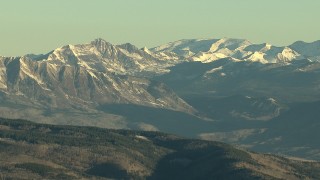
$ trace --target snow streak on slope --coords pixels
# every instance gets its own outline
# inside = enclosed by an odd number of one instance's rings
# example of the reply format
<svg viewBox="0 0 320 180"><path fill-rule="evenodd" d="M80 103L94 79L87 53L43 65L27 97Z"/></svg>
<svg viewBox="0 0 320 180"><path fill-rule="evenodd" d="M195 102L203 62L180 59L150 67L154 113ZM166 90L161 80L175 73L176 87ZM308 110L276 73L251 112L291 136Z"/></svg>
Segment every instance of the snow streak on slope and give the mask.
<svg viewBox="0 0 320 180"><path fill-rule="evenodd" d="M160 74L167 72L168 68L179 62L177 59L171 59L168 57L161 59L162 54L152 53L146 49L141 50L130 44L126 44L115 46L101 39L98 39L88 44L69 45L58 48L45 55L27 55L22 57L10 58L1 57L0 62L0 91L4 92L10 100L14 96L20 96L30 100L30 102L38 103L48 108L62 108L66 107L87 108L94 108L103 104L131 104L161 108L191 113L195 110L181 99L171 90L163 84L146 79L144 76Z"/></svg>
<svg viewBox="0 0 320 180"><path fill-rule="evenodd" d="M59 48L48 54L48 60L52 61L59 64L64 63L71 65L77 64L87 69L94 69L100 72L113 72L117 74L127 74L139 76L143 76L151 72L156 74L161 73L167 72L167 67L173 66L174 64L178 63L178 58L174 54L158 53L154 53L150 51L146 48L140 49L129 43L121 45L113 45L101 39L97 39L89 44L74 45L70 45Z"/></svg>
<svg viewBox="0 0 320 180"><path fill-rule="evenodd" d="M298 41L289 46L292 49L304 56L313 61L320 61L320 40L310 43L307 43L302 41Z"/></svg>
<svg viewBox="0 0 320 180"><path fill-rule="evenodd" d="M203 63L209 63L223 59L235 67L231 70L222 64L216 67L208 68L203 75L206 79L225 78L233 77L234 70L242 71L236 68L239 62L257 62L261 64L274 63L280 66L303 63L302 58L310 62L320 60L320 45L319 41L311 43L298 42L286 47L277 47L267 43L255 44L243 39L221 38L223 39L196 39L175 41L152 49L144 48L140 49L129 43L118 45L114 45L102 39L97 39L87 44L67 45L56 49L45 55L28 55L21 57L0 57L0 90L5 94L11 94L20 95L34 100L38 103L54 107L72 106L89 107L105 103L130 103L148 106L165 108L183 111L195 111L163 84L154 82L147 79L169 73L178 64L185 62L199 61ZM313 64L298 67L294 72L310 72L318 68Z"/></svg>
<svg viewBox="0 0 320 180"><path fill-rule="evenodd" d="M221 39L200 39L182 40L174 42L169 43L152 49L152 51L159 53L164 53L173 52L182 57L191 61L199 61L207 63L220 59L229 57L245 61L251 61L264 63L285 63L290 62L294 60L298 60L308 58L317 61L320 56L320 53L314 53L308 52L307 48L301 48L306 44L296 43L287 47L277 47L267 43L261 44L254 44L247 40L227 38ZM312 52L317 52L316 42L308 46L312 46Z"/></svg>

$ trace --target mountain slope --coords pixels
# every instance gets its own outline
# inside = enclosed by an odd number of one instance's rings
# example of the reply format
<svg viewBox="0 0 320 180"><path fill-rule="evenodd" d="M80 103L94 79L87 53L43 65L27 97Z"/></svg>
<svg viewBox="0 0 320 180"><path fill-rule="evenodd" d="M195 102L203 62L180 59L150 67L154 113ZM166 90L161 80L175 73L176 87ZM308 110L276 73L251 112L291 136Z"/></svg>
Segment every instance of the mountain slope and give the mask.
<svg viewBox="0 0 320 180"><path fill-rule="evenodd" d="M320 59L320 41L315 41L311 43L307 43L302 41L298 41L289 46L291 48L297 52L303 55L313 61L319 61Z"/></svg>
<svg viewBox="0 0 320 180"><path fill-rule="evenodd" d="M0 65L2 70L0 73L0 89L4 94L7 99L11 98L18 101L16 96L30 101L34 104L38 104L48 108L66 108L91 109L103 104L136 104L146 106L164 108L191 113L195 110L188 105L164 84L151 81L142 77L138 77L130 76L138 73L147 71L154 66L166 67L166 61L157 59L129 44L114 46L100 39L89 44L81 45L70 45L59 48L46 55L36 56L29 55L21 57L9 58L0 58ZM159 71L151 73L162 72L161 68L155 68Z"/></svg>
<svg viewBox="0 0 320 180"><path fill-rule="evenodd" d="M300 50L301 54L290 48L294 46L284 47L277 47L267 43L261 44L254 44L247 40L240 39L224 38L221 39L200 39L182 40L173 42L153 48L151 50L158 53L162 52L173 52L180 56L181 56L192 61L199 61L207 63L223 58L232 58L245 61L257 62L266 63L280 63L289 62L293 60L299 60L307 57ZM301 50L306 52L306 49Z"/></svg>
<svg viewBox="0 0 320 180"><path fill-rule="evenodd" d="M154 81L149 78L157 74L162 74L168 70L167 68L179 62L177 59L172 59L164 53L154 53L146 49L139 49L130 44L117 45L113 45L101 39L97 39L87 44L69 45L58 48L47 54L41 55L27 55L20 57L0 57L0 111L1 117L14 118L22 118L38 122L55 124L72 125L95 126L113 128L121 128L158 129L151 124L148 119L143 119L132 121L123 114L113 114L112 112L100 109L101 105L110 107L121 105L142 107L145 109L151 108L156 108L169 114L182 114L192 119L198 119L192 116L197 113L194 108L189 105L164 84L160 82ZM174 119L175 115L169 115L169 119Z"/></svg>
<svg viewBox="0 0 320 180"><path fill-rule="evenodd" d="M269 152L277 152L304 157L319 159L317 143L313 140L308 151L298 151L299 153L290 153L301 144L305 146L304 142L309 142L309 135L301 136L294 134L287 136L280 127L284 127L291 122L285 120L282 126L273 121L286 119L285 113L290 117L300 117L294 112L295 108L292 104L308 103L320 100L319 83L320 63L315 59L318 53L318 42L310 43L297 42L287 47L277 47L267 43L259 44L253 44L246 40L225 38L221 39L200 39L176 41L150 50L146 48L140 49L131 44L113 45L101 39L85 44L63 46L43 55L26 55L22 57L0 57L0 117L20 118L32 120L38 122L65 125L75 125L146 130L156 130L191 137L219 140L254 148L260 151L267 148ZM292 123L292 131L299 132L304 122L309 122L304 131L311 133L318 124L312 117L319 117L316 110L310 111L302 108L301 114L308 113L307 120L302 118L294 119L297 123ZM275 140L285 146L280 152L273 144ZM297 137L303 137L298 144L290 143ZM282 141L278 141L281 134L288 137Z"/></svg>
<svg viewBox="0 0 320 180"><path fill-rule="evenodd" d="M49 61L57 63L57 64L66 63L70 65L75 65L77 64L88 69L92 69L96 70L100 72L113 72L119 74L142 76L149 73L161 73L166 72L166 67L174 65L176 62L174 58L169 60L159 54L152 53L147 49L139 49L133 45L129 43L121 45L113 45L109 43L102 39L97 39L88 44L70 45L66 46L56 49L52 52L46 55L45 59Z"/></svg>
<svg viewBox="0 0 320 180"><path fill-rule="evenodd" d="M317 137L320 135L319 130L320 126L320 122L318 117L320 116L320 101L316 101L314 102L302 103L298 103L292 104L290 109L279 116L270 121L267 126L268 129L265 133L261 134L260 141L266 143L262 143L259 145L257 145L255 149L266 150L271 147L275 147L274 148L273 152L276 151L294 156L298 156L303 153L305 158L312 159L316 159L320 157L320 144L315 137Z"/></svg>
<svg viewBox="0 0 320 180"><path fill-rule="evenodd" d="M26 121L0 119L0 171L1 178L21 179L21 177L29 179L77 179L81 178L116 179L208 179L216 178L223 179L296 179L317 178L320 174L320 164L316 162L307 162L275 156L244 151L222 143L187 139L161 133L151 132L143 132L120 130L111 130L95 128L68 126L57 126L31 123Z"/></svg>
<svg viewBox="0 0 320 180"><path fill-rule="evenodd" d="M165 83L168 85L176 92L180 95L185 97L199 94L210 96L214 96L218 97L225 96L239 95L254 97L266 97L278 99L289 102L310 101L320 99L319 93L319 77L318 79L320 63L318 62L310 62L307 60L301 60L287 64L276 63L262 64L258 62L238 61L228 58L223 58L210 63L192 62L181 63L171 68L171 72L154 78L157 80Z"/></svg>

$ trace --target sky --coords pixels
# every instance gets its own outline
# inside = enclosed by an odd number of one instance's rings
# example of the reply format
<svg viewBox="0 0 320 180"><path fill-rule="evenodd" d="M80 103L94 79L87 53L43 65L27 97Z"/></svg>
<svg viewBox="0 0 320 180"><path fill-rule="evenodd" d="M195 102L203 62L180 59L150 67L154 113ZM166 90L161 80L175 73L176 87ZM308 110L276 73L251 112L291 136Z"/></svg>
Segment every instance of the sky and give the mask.
<svg viewBox="0 0 320 180"><path fill-rule="evenodd" d="M266 42L279 46L288 45L298 40L309 42L320 40L320 25L319 21L320 13L320 0L314 0L209 0L91 0L1 0L0 21L0 56L19 56L32 53L37 54L46 53L56 48L69 44L88 43L97 38L102 38L114 44L120 44L129 42L141 48L145 46L149 48L177 40L183 39L206 38L221 38L225 37L247 39L254 43L261 43Z"/></svg>

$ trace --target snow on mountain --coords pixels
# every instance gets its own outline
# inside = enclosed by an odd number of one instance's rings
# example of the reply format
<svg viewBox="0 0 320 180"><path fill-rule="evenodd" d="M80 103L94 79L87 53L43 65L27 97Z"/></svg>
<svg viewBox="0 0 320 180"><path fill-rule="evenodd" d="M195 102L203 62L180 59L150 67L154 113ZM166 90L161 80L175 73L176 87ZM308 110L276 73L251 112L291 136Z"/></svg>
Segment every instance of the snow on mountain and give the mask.
<svg viewBox="0 0 320 180"><path fill-rule="evenodd" d="M232 51L237 50L235 49L240 49L247 46L253 44L247 40L239 39L223 38L212 44L209 51L211 52L215 52L221 49L225 48Z"/></svg>
<svg viewBox="0 0 320 180"><path fill-rule="evenodd" d="M217 52L219 53L202 52L200 52L196 54L190 58L189 59L193 61L200 61L204 63L212 62L213 61L224 58L229 57L222 53Z"/></svg>
<svg viewBox="0 0 320 180"><path fill-rule="evenodd" d="M273 46L269 44L260 44L256 45L252 45L245 48L244 51L246 51L251 54L249 56L242 58L245 60L258 61L264 63L272 63L285 62L289 62L293 60L298 60L302 58L301 55L288 47L279 47Z"/></svg>
<svg viewBox="0 0 320 180"><path fill-rule="evenodd" d="M129 43L121 45L113 45L107 42L102 39L98 39L88 44L70 45L59 48L48 54L48 60L56 64L67 63L65 64L73 65L77 64L88 69L94 69L100 72L113 72L119 74L126 74L142 76L151 72L156 74L159 73L163 73L167 71L167 67L173 66L177 62L178 58L174 56L171 57L170 54L162 53L154 53L146 49L146 48L142 50Z"/></svg>
<svg viewBox="0 0 320 180"><path fill-rule="evenodd" d="M289 46L289 47L297 52L302 55L313 61L320 61L320 40L312 42L311 43L307 43L302 41L298 41Z"/></svg>
<svg viewBox="0 0 320 180"><path fill-rule="evenodd" d="M229 62L233 65L243 61L254 62L259 62L263 64L273 63L286 64L307 63L294 71L301 72L312 71L316 65L310 63L317 60L320 56L320 40L312 43L297 42L287 47L277 47L270 44L254 44L246 40L240 39L224 38L222 39L196 39L175 41L152 49L144 48L140 49L129 43L118 45L114 45L102 39L97 39L87 44L67 45L56 49L44 55L35 55L31 54L20 57L0 57L0 91L6 94L22 95L36 100L40 103L55 107L69 105L74 106L80 105L90 106L103 103L128 103L186 111L194 111L193 109L164 85L155 83L145 78L149 78L160 75L169 73L173 67L183 62L197 61L208 63L222 59ZM232 71L225 71L227 65L221 65L206 70L205 77L209 78L217 73L219 77L232 75ZM301 60L306 58L308 62Z"/></svg>
<svg viewBox="0 0 320 180"><path fill-rule="evenodd" d="M293 60L300 60L302 58L300 54L293 50L288 47L285 47L281 52L277 54L277 59L280 61L289 61L289 62Z"/></svg>
<svg viewBox="0 0 320 180"><path fill-rule="evenodd" d="M169 52L173 52L180 56L185 58L191 61L200 61L204 63L208 63L216 60L229 57L245 61L252 61L256 62L267 63L290 62L294 60L298 60L306 58L303 53L302 55L298 52L294 50L289 47L277 47L267 43L261 44L253 44L248 40L228 38L224 38L220 39L200 39L182 40L170 43L151 49L154 52L160 53Z"/></svg>
<svg viewBox="0 0 320 180"><path fill-rule="evenodd" d="M132 104L169 109L178 111L189 112L194 112L194 109L181 99L172 91L162 83L154 82L142 77L145 76L150 76L168 71L167 67L170 67L177 63L176 60L162 59L158 58L160 55L141 50L130 44L117 45L113 45L101 39L98 39L88 44L69 45L58 48L45 55L28 55L20 57L0 57L0 91L8 95L8 99L14 99L19 96L29 99L45 107L56 108L71 107L86 108L90 107L93 108L102 104Z"/></svg>
<svg viewBox="0 0 320 180"><path fill-rule="evenodd" d="M0 56L0 89L6 89L7 87L5 79L6 81L6 69L2 67L4 67L4 62L3 59L5 58Z"/></svg>
<svg viewBox="0 0 320 180"><path fill-rule="evenodd" d="M220 39L192 39L188 40L181 40L173 42L153 48L151 50L158 53L161 52L173 52L180 56L187 58L199 52L205 52L209 51L213 43L217 42Z"/></svg>
<svg viewBox="0 0 320 180"><path fill-rule="evenodd" d="M250 41L237 39L224 38L222 39L198 39L182 40L173 42L154 48L150 49L154 52L173 52L180 56L187 58L188 58L198 54L196 53L205 52L215 52L220 49L224 48L232 50L234 50L238 48L252 43L248 42Z"/></svg>
<svg viewBox="0 0 320 180"><path fill-rule="evenodd" d="M265 53L261 52L255 52L251 54L244 59L246 59L250 61L255 62L268 63L268 61L264 59Z"/></svg>
<svg viewBox="0 0 320 180"><path fill-rule="evenodd" d="M178 60L176 61L180 60L180 57L176 54L172 52L163 52L155 53L147 48L148 47L145 47L141 49L141 50L150 55L160 60Z"/></svg>
<svg viewBox="0 0 320 180"><path fill-rule="evenodd" d="M258 51L262 52L265 52L271 49L272 45L268 43L264 43L262 44L253 44L248 46L244 48L244 51L255 52L260 52Z"/></svg>

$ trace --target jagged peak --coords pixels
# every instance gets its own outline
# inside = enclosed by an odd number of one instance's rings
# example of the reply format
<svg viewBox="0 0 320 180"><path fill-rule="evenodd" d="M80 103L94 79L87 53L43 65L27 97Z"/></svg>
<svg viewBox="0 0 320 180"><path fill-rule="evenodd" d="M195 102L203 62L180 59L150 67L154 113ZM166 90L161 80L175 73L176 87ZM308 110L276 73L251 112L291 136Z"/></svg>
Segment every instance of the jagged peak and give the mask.
<svg viewBox="0 0 320 180"><path fill-rule="evenodd" d="M47 59L50 53L54 52L52 51L46 54L29 54L22 56L28 58L31 60L35 61L39 61Z"/></svg>
<svg viewBox="0 0 320 180"><path fill-rule="evenodd" d="M96 44L97 43L109 43L107 41L101 38L97 38L93 40L92 43Z"/></svg>
<svg viewBox="0 0 320 180"><path fill-rule="evenodd" d="M69 44L55 49L51 52L53 53L60 53L64 51L71 51L76 47L73 45Z"/></svg>
<svg viewBox="0 0 320 180"><path fill-rule="evenodd" d="M93 45L100 47L101 46L112 45L112 44L101 38L98 38L94 40L90 43Z"/></svg>
<svg viewBox="0 0 320 180"><path fill-rule="evenodd" d="M130 43L127 43L123 44L117 46L128 51L129 52L139 51L139 48L138 48L134 45Z"/></svg>
<svg viewBox="0 0 320 180"><path fill-rule="evenodd" d="M149 50L146 46L142 48L140 49L144 51L149 51Z"/></svg>
<svg viewBox="0 0 320 180"><path fill-rule="evenodd" d="M266 46L264 47L268 47L271 48L273 45L269 43L262 43Z"/></svg>
<svg viewBox="0 0 320 180"><path fill-rule="evenodd" d="M112 47L114 46L110 43L101 38L98 38L91 42L92 45L96 47L98 51L102 52L105 51L108 47Z"/></svg>
<svg viewBox="0 0 320 180"><path fill-rule="evenodd" d="M154 54L146 47L141 48L142 51L148 54Z"/></svg>

